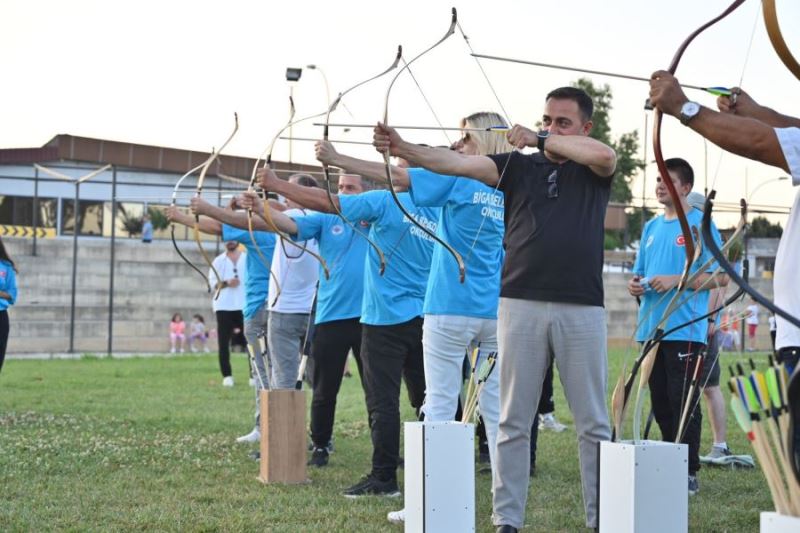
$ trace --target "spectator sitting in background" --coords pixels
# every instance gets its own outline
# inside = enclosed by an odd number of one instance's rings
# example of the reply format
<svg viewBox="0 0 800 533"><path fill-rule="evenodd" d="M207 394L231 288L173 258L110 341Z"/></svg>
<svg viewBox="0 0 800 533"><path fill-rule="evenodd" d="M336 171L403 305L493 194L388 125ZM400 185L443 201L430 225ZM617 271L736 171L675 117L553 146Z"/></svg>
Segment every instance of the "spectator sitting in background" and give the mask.
<svg viewBox="0 0 800 533"><path fill-rule="evenodd" d="M208 339L208 335L204 321L204 318L198 314L194 314L190 328L189 346L192 352L196 352L200 350L195 346L195 340L206 354L209 352L207 341Z"/></svg>
<svg viewBox="0 0 800 533"><path fill-rule="evenodd" d="M171 348L170 353L176 353L176 347L177 341L180 341L180 352L184 353L185 333L185 324L180 313L175 313L171 319L170 328L170 336Z"/></svg>

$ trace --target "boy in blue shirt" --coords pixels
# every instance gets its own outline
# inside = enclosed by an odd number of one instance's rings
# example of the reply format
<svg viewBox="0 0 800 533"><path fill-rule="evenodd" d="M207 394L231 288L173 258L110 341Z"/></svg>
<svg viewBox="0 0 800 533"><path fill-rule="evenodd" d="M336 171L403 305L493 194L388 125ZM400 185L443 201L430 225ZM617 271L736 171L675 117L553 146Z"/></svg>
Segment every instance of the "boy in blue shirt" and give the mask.
<svg viewBox="0 0 800 533"><path fill-rule="evenodd" d="M662 325L664 314L677 289L685 263L685 244L676 209L661 176L657 179L656 194L658 200L664 207L664 213L645 224L633 271L635 276L628 283L629 294L641 299L636 340L643 343L648 341L658 329L667 331L706 313L708 308L709 290L728 283L726 279L710 279L713 265L677 298L687 300L674 310ZM698 406L699 387L690 399L684 397L698 361L697 357L706 349L708 322L700 321L675 331L661 340L649 380L654 415L666 442L675 442L684 405ZM694 184L694 174L690 165L683 159L673 158L665 161L672 181L679 194L689 225L699 228L702 220L702 211L691 208L686 199ZM698 409L689 414L680 441L689 445L689 471L688 490L693 496L699 489L696 474L700 467L699 452L702 421L702 412ZM712 256L706 248L691 267L693 273ZM719 235L714 227L715 241L720 242Z"/></svg>

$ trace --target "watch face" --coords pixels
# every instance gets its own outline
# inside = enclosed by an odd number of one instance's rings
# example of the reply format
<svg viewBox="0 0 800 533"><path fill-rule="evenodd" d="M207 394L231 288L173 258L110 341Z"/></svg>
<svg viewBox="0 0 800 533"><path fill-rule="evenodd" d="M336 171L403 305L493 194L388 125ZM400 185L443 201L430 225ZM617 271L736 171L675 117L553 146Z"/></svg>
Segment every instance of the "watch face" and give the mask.
<svg viewBox="0 0 800 533"><path fill-rule="evenodd" d="M682 108L681 112L684 116L691 117L695 115L699 112L700 108L699 104L690 101L685 103Z"/></svg>

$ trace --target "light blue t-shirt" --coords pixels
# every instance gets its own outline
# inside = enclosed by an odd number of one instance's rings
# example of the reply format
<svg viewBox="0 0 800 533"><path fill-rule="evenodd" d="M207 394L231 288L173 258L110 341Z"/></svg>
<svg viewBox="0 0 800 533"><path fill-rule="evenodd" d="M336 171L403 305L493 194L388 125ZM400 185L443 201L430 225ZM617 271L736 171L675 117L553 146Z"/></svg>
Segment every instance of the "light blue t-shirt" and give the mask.
<svg viewBox="0 0 800 533"><path fill-rule="evenodd" d="M151 241L153 237L153 229L154 231L153 225L151 221L146 221L143 223L142 234L142 239L146 241Z"/></svg>
<svg viewBox="0 0 800 533"><path fill-rule="evenodd" d="M500 278L504 255L502 244L504 229L504 194L476 180L436 174L421 168L407 169L411 186L409 192L416 206L442 207L436 234L461 254L466 266L465 282L460 284L456 260L443 246L434 246L430 275L425 298L424 314L444 314L496 319L500 288Z"/></svg>
<svg viewBox="0 0 800 533"><path fill-rule="evenodd" d="M680 275L683 271L686 259L683 237L678 219L666 220L663 215L649 221L645 226L633 270L634 274L647 278L658 275ZM643 343L652 336L677 288L673 288L666 293L658 293L651 289L646 291L642 297L639 312L639 327L636 333L636 340ZM666 331L707 313L709 300L709 290L703 290L698 293L688 288L678 298L678 302L685 300L669 317L661 329ZM700 321L694 324L682 328L669 335L663 340L676 341L689 341L705 344L708 325L706 321ZM689 225L699 230L702 220L702 212L692 208L687 214ZM714 256L704 245L700 258L694 262L691 269L692 273ZM712 231L715 241L719 245L722 241L716 228L712 223ZM706 272L713 272L717 265L713 262ZM709 284L709 288L713 288L713 284Z"/></svg>
<svg viewBox="0 0 800 533"><path fill-rule="evenodd" d="M269 288L269 269L276 242L276 236L272 233L260 231L253 232L260 250L267 262L266 266L255 248L248 230L222 224L222 240L227 241L235 241L244 245L247 251L246 258L246 264L247 276L245 282L245 305L243 311L243 315L246 320L253 317L266 300Z"/></svg>
<svg viewBox="0 0 800 533"><path fill-rule="evenodd" d="M370 249L365 261L361 322L370 325L391 325L404 323L423 314L423 304L431 262L434 241L404 216L393 200L390 191L378 190L356 195L339 195L342 214L351 221L365 221L371 224L369 235L373 242L385 253L386 267L383 277L379 273L379 260L374 250ZM441 209L415 206L408 193L399 193L399 197L402 204L420 224L435 233Z"/></svg>
<svg viewBox="0 0 800 533"><path fill-rule="evenodd" d="M303 216L292 217L299 231L291 237L298 241L314 239L318 242L320 255L326 260L330 274L330 279L326 280L321 265L320 269L315 318L315 324L360 317L363 291L364 266L368 243L337 215L313 212ZM366 235L369 229L368 225L360 228ZM355 225L361 223L353 221Z"/></svg>
<svg viewBox="0 0 800 533"><path fill-rule="evenodd" d="M8 293L11 297L10 301L0 297L0 311L5 311L12 305L16 303L17 295L16 272L10 263L0 259L0 291Z"/></svg>

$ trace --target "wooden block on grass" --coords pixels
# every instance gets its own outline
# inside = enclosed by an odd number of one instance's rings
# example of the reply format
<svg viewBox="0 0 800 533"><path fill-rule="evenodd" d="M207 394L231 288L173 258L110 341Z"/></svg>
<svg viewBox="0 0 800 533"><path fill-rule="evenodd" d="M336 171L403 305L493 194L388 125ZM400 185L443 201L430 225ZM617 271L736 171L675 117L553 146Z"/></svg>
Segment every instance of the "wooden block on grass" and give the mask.
<svg viewBox="0 0 800 533"><path fill-rule="evenodd" d="M306 397L304 391L290 390L262 390L259 397L261 414L260 423L261 438L260 445L260 467L259 480L265 483L303 483L307 481L306 458Z"/></svg>

